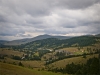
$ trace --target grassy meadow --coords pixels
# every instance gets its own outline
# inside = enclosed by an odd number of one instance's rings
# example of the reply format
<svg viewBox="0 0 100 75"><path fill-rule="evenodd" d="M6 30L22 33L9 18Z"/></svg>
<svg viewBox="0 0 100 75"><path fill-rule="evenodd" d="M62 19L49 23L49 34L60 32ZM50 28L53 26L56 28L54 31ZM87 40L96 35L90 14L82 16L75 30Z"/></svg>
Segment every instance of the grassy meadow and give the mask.
<svg viewBox="0 0 100 75"><path fill-rule="evenodd" d="M0 62L0 75L68 75L66 74L56 73L45 71L40 71L33 69L31 69L23 67L10 64Z"/></svg>
<svg viewBox="0 0 100 75"><path fill-rule="evenodd" d="M64 68L67 64L71 64L72 62L76 64L85 64L86 62L89 58L98 57L98 54L94 54L92 55L87 55L86 58L82 58L84 57L82 56L70 58L65 59L57 61L49 65L48 66L52 68L54 67L55 69L56 67L61 68L61 67Z"/></svg>

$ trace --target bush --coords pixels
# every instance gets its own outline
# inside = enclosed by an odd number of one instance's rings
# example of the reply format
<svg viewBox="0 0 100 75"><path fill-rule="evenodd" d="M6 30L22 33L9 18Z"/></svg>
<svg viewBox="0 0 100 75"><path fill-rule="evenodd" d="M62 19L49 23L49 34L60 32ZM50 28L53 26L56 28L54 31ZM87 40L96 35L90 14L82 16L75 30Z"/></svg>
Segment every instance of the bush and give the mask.
<svg viewBox="0 0 100 75"><path fill-rule="evenodd" d="M24 66L20 61L18 65L20 66Z"/></svg>

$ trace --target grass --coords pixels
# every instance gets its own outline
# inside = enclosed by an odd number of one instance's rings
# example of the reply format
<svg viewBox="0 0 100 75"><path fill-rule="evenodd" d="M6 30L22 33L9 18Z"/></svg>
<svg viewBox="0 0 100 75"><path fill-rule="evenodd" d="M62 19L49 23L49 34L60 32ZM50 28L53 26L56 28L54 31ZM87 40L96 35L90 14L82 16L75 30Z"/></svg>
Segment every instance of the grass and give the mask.
<svg viewBox="0 0 100 75"><path fill-rule="evenodd" d="M31 69L23 67L10 64L0 62L0 75L65 75L60 73L56 73L45 71L40 71L33 69Z"/></svg>
<svg viewBox="0 0 100 75"><path fill-rule="evenodd" d="M29 67L29 66L33 68L44 68L44 61L22 61L22 62L25 67Z"/></svg>
<svg viewBox="0 0 100 75"><path fill-rule="evenodd" d="M5 48L0 48L0 54L5 55L11 56L12 55L17 56L21 56L19 57L24 56L22 55L26 53L23 52L15 51L11 49L9 50Z"/></svg>
<svg viewBox="0 0 100 75"><path fill-rule="evenodd" d="M37 70L45 67L44 65L44 61L23 61L23 60L21 61L24 66L25 67L21 67L16 65L7 64L8 63L12 63L13 64L14 61L17 65L20 61L18 60L14 60L10 58L6 57L5 58L5 59L0 59L0 61L4 62L3 61L5 60L7 63L2 63L0 62L0 75L29 75L27 74L32 75L64 75L60 73L54 73L46 71L39 71ZM58 67L58 68L62 67L62 68L66 66L66 65L71 63L74 62L76 64L81 63L79 64L83 63L87 63L85 62L90 58L95 57L93 56L97 57L98 55L99 54L94 54L92 55L87 55L86 58L81 57L83 56L77 57L69 58L58 61L55 62L49 65L48 66L52 68L54 67ZM87 48L91 48L92 50L95 49L100 49L100 43L97 44L93 45L95 46L89 46L81 48L83 49L78 50L78 47L74 47L64 48L61 50L66 50L75 54L76 55L84 53L81 51L84 51L84 49L87 54ZM0 49L0 54L5 54L3 55L7 54L8 56L10 55L14 55L21 56L25 53L21 52L12 50L7 50L6 48L4 49ZM48 57L53 57L55 53L55 52L51 53L48 53L43 56L46 56L46 59L50 58ZM36 56L40 55L37 53L39 52L35 53ZM24 68L27 67L33 68L34 69ZM43 60L43 57L42 58Z"/></svg>
<svg viewBox="0 0 100 75"><path fill-rule="evenodd" d="M34 61L36 60L32 61L26 61L28 60L24 61L22 59L21 62L25 67L36 68L44 68L44 63L46 62L42 61ZM20 61L20 60L16 60L9 58L6 57L5 59L0 59L0 61L4 62L5 60L6 63L10 63L11 64L16 63L17 66L18 64Z"/></svg>
<svg viewBox="0 0 100 75"><path fill-rule="evenodd" d="M62 67L62 68L66 66L68 64L72 63L72 62L76 64L80 64L84 63L82 64L86 63L86 62L89 58L98 57L98 54L94 54L92 55L87 55L86 58L83 58L83 56L70 58L65 59L57 61L53 63L48 65L49 67L53 68L54 66L54 68L58 67L58 68Z"/></svg>

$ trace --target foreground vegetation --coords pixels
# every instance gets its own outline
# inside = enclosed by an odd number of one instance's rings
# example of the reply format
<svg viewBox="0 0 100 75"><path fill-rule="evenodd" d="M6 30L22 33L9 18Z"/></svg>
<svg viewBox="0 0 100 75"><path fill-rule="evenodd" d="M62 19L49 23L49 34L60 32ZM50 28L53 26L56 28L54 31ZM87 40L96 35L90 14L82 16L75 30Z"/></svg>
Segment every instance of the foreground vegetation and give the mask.
<svg viewBox="0 0 100 75"><path fill-rule="evenodd" d="M99 74L100 66L100 61L99 63L100 59L100 54L98 55L99 54L96 54L92 55L87 55L86 58L81 57L83 56L77 57L69 58L55 62L51 64L47 65L45 66L47 67L41 68L36 69L35 67L33 68L32 69L32 65L35 65L36 62L34 61L29 61L31 62L30 66L26 66L29 64L28 60L26 65L25 63L27 61L16 61L19 62L18 65L14 63L9 63L8 65L7 61L0 62L0 75L29 75L27 74L34 75L71 75L69 74L73 75L72 74L78 75L82 74L80 75L99 75L100 73ZM38 65L40 65L39 62Z"/></svg>
<svg viewBox="0 0 100 75"><path fill-rule="evenodd" d="M0 62L0 75L65 75L65 74L61 74L61 73L53 73L53 72L47 72L47 71L39 71L34 69L25 68L26 67L16 66L17 65L7 64L7 63L2 63L2 62ZM67 74L66 75L67 75Z"/></svg>

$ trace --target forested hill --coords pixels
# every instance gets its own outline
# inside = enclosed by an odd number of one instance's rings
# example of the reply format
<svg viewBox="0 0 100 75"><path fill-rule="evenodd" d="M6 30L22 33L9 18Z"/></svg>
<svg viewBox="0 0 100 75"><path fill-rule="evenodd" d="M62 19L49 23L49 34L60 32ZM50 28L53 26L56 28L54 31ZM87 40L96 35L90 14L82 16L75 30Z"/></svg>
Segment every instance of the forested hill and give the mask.
<svg viewBox="0 0 100 75"><path fill-rule="evenodd" d="M17 45L25 44L33 41L47 39L48 38L52 38L65 39L71 38L71 36L55 36L44 34L45 35L41 35L31 38L19 39L18 40L6 41L3 42L3 40L0 41L1 44L4 45L12 46Z"/></svg>
<svg viewBox="0 0 100 75"><path fill-rule="evenodd" d="M98 39L100 39L100 37L90 36L81 36L79 37L75 37L68 39L61 40L56 38L51 38L40 40L35 41L28 43L18 46L15 46L12 48L17 49L27 49L32 50L45 49L60 49L61 48L74 46L77 47L82 47L92 45L98 42Z"/></svg>

